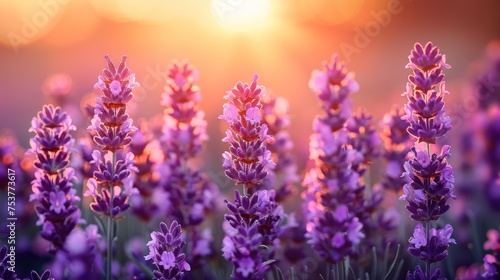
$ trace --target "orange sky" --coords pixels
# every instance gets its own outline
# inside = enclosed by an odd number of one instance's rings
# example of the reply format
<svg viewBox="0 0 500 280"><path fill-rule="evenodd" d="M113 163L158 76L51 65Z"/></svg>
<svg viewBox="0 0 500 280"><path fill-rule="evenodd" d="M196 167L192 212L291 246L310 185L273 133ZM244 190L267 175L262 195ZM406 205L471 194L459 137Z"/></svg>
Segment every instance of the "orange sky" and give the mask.
<svg viewBox="0 0 500 280"><path fill-rule="evenodd" d="M163 87L161 76L172 59L188 59L199 71L203 99L202 106L207 113L211 143L217 143L223 137L217 117L222 112L223 96L239 79L250 83L253 73L259 73L261 82L271 92L289 99L292 121L291 134L301 156L307 156L307 145L312 119L317 112L317 100L307 87L311 71L321 67L321 62L337 51L341 58L348 61L348 69L355 72L361 89L354 97L353 107L364 107L378 119L395 104L403 104L406 100L399 95L404 89L409 71L404 68L410 50L415 42L432 41L441 48L452 68L445 73L451 100L459 100L466 92L464 85L467 80L477 76L477 61L484 60L486 44L500 36L500 2L493 0L482 1L382 0L271 0L268 18L259 29L242 31L229 30L218 23L211 6L226 7L223 13L229 17L247 0L217 0L213 3L199 0L153 0L145 1L123 0L56 0L22 1L0 0L0 92L1 96L0 127L13 129L23 146L28 146L30 120L47 100L41 90L42 83L50 74L64 72L74 79L71 100L77 109L82 96L90 92L105 63L103 56L108 53L116 62L122 54L128 54L128 65L143 86L137 97L137 116L150 117L163 111L159 103ZM219 165L220 151L216 148L213 155Z"/></svg>

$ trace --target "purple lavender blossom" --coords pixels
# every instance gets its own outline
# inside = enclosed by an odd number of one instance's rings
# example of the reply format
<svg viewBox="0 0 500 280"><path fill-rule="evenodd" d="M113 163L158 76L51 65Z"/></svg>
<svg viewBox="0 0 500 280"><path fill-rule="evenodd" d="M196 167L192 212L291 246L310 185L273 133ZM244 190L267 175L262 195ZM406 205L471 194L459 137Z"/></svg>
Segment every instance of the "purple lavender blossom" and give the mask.
<svg viewBox="0 0 500 280"><path fill-rule="evenodd" d="M137 169L134 179L133 187L139 192L131 195L130 200L132 207L132 213L142 220L147 222L157 215L160 208L159 204L163 203L156 200L155 197L161 196L158 189L160 178L155 172L155 167L163 161L164 159L159 142L153 139L148 127L146 121L142 121L139 126L139 130L132 135L133 140L128 149L134 154L135 165Z"/></svg>
<svg viewBox="0 0 500 280"><path fill-rule="evenodd" d="M226 206L231 213L224 216L228 224L225 228L226 235L223 240L223 246L222 250L224 258L232 263L235 267L232 279L262 279L269 266L273 261L265 263L273 253L262 249L262 245L272 245L280 233L279 220L280 222L280 216L276 214L277 205L274 200L274 191L258 191L251 195L241 196L239 192L235 190L234 204L226 200Z"/></svg>
<svg viewBox="0 0 500 280"><path fill-rule="evenodd" d="M267 125L270 134L274 139L273 143L268 143L267 147L272 154L273 160L277 165L272 169L268 168L268 174L260 187L264 189L276 189L276 201L281 202L293 193L293 185L298 182L299 178L297 174L297 168L292 153L293 144L287 131L290 124L290 120L287 114L288 104L284 98L266 95L261 99L262 109L262 122Z"/></svg>
<svg viewBox="0 0 500 280"><path fill-rule="evenodd" d="M224 160L223 165L226 176L236 181L236 184L243 184L247 190L261 183L259 182L267 176L266 166L274 164L271 159L271 152L266 148L266 144L271 138L268 134L268 126L261 123L260 111L262 107L260 100L265 93L264 87L257 85L258 76L254 75L253 82L249 85L238 82L232 90L227 92L224 98L229 101L223 105L223 114L218 118L225 120L229 124L230 128L226 130L226 136L222 141L230 144L229 150L223 153Z"/></svg>
<svg viewBox="0 0 500 280"><path fill-rule="evenodd" d="M402 189L404 185L410 182L408 177L400 175L404 172L404 164L407 160L407 156L410 151L410 136L407 132L408 123L405 120L401 119L403 111L395 108L391 112L385 115L383 119L383 132L385 143L385 147L383 155L387 162L386 170L381 183L382 187L387 190L391 190L397 193Z"/></svg>
<svg viewBox="0 0 500 280"><path fill-rule="evenodd" d="M420 266L416 265L415 271L407 273L406 278L408 280L446 280L446 278L442 277L442 273L440 269L438 268L435 270L429 278L424 275L426 275L423 271Z"/></svg>
<svg viewBox="0 0 500 280"><path fill-rule="evenodd" d="M455 240L450 237L453 232L453 228L448 224L442 229L431 229L427 234L421 224L418 224L414 230L413 236L409 240L410 246L407 251L412 255L419 258L427 263L433 263L438 262L446 258L448 254L447 250L450 243L456 244Z"/></svg>
<svg viewBox="0 0 500 280"><path fill-rule="evenodd" d="M431 271L431 264L443 260L447 255L448 243L456 243L451 237L453 230L450 225L446 225L444 229L431 228L430 222L436 220L450 208L446 201L450 198L455 198L453 193L454 183L453 171L447 160L450 156L450 147L445 144L440 154L430 154L430 144L436 143L436 139L445 135L447 131L451 129L450 120L445 114L443 97L446 93L443 70L450 67L445 61L445 56L439 53L439 49L429 42L424 47L417 43L409 56L409 64L405 67L413 70L413 75L408 76L411 83L407 83L405 95L409 101L405 106L406 115L402 117L409 125L407 132L419 142L427 142L427 150L420 150L416 144L411 150L414 157L405 163L403 176L407 176L411 180L403 188L403 195L399 198L408 202L406 207L412 219L425 223L425 230L423 225L419 224L415 227L414 234L409 240L410 245L407 251L412 255L418 257L426 263L425 275L418 266L414 273L407 273L407 279L423 279L440 278L438 269Z"/></svg>
<svg viewBox="0 0 500 280"><path fill-rule="evenodd" d="M182 250L186 243L182 240L181 225L174 220L169 227L164 223L160 223L160 232L154 231L151 234L152 240L147 243L149 250L149 254L145 256L145 260L150 260L151 258L158 269L153 271L154 276L153 279L168 279L177 280L182 279L185 273L191 270L190 266L186 261L186 256L182 251Z"/></svg>
<svg viewBox="0 0 500 280"><path fill-rule="evenodd" d="M164 153L164 164L157 166L157 171L160 176L159 184L163 189L168 201L168 206L164 208L169 219L176 220L186 231L189 239L187 260L192 264L199 267L205 257L213 253L210 239L201 225L206 215L212 213L218 206L216 199L218 192L217 186L200 170L199 161L199 156L204 144L208 139L206 129L207 125L204 112L200 108L199 103L201 99L200 89L197 85L198 77L197 71L191 64L175 62L169 66L167 75L165 91L162 96L162 103L165 107L164 116L164 121L160 143Z"/></svg>
<svg viewBox="0 0 500 280"><path fill-rule="evenodd" d="M413 75L409 76L409 82L406 87L406 91L403 95L407 97L408 102L405 106L406 115L404 117L409 123L408 131L418 142L435 143L436 139L443 136L451 127L450 118L445 116L443 97L448 93L445 87L443 69L447 69L451 67L445 62L445 55L439 54L439 49L429 42L424 47L417 43L409 57L410 63L405 67L413 70Z"/></svg>
<svg viewBox="0 0 500 280"><path fill-rule="evenodd" d="M223 114L219 118L227 121L230 126L223 141L230 144L229 151L223 152L225 174L239 184L243 184L245 195L241 196L239 192L235 190L234 204L226 200L226 205L231 214L224 216L227 223L225 228L226 235L223 241L223 256L235 266L231 279L262 279L265 273L273 262L271 258L275 248L261 249L266 245L273 245L281 233L279 208L275 200L276 194L274 190L263 190L255 191L267 174L267 168L274 165L270 158L272 153L265 147L271 137L267 135L268 129L266 124L261 123L261 99L265 93L264 87L257 85L258 76L254 75L253 83L249 84L238 82L232 90L227 92L225 97L228 101L224 106Z"/></svg>
<svg viewBox="0 0 500 280"><path fill-rule="evenodd" d="M68 237L64 245L64 250L57 253L54 261L50 268L54 278L61 279L69 277L69 279L82 280L95 280L102 279L102 262L98 246L98 244L101 240L101 236L98 233L97 225L89 224L85 230L79 228L72 231Z"/></svg>
<svg viewBox="0 0 500 280"><path fill-rule="evenodd" d="M61 250L67 237L80 220L80 210L76 204L81 199L76 195L76 191L72 186L75 179L74 170L68 166L70 154L74 141L69 132L76 129L71 123L71 118L58 107L48 105L43 108L32 121L31 131L35 133L35 137L30 140L31 148L27 151L27 155L36 155L33 164L36 168L35 178L32 182L32 189L33 193L30 197L30 201L36 201L35 209L39 218L38 224L43 226L41 236L52 243L51 251Z"/></svg>
<svg viewBox="0 0 500 280"><path fill-rule="evenodd" d="M454 180L452 168L446 161L450 156L450 146L445 145L440 154L433 153L430 157L425 151L418 151L414 148L411 149L414 157L405 163L403 176L407 176L411 181L403 187L403 195L399 198L408 202L406 209L411 213L410 217L416 221L425 222L436 220L450 208L447 202L448 198L455 198L453 191L453 187Z"/></svg>
<svg viewBox="0 0 500 280"><path fill-rule="evenodd" d="M306 220L306 237L310 245L322 258L331 263L336 263L342 260L345 256L354 255L354 246L360 243L365 236L361 231L363 226L356 214L354 205L361 205L364 184L360 184L360 174L353 169L353 165L360 165L364 160L364 155L352 147L349 132L346 127L346 123L351 114L349 95L357 91L359 87L352 73L347 72L344 64L338 61L338 56L334 55L330 63L324 63L324 70L314 70L308 86L319 96L324 113L316 117L313 123L314 132L311 136L310 145L310 153L311 165L304 178L303 185L307 188L303 195L305 200L304 208ZM350 126L351 130L355 130L357 122L353 121Z"/></svg>
<svg viewBox="0 0 500 280"><path fill-rule="evenodd" d="M363 174L362 168L373 162L376 158L380 156L382 152L382 141L375 128L372 122L372 116L364 110L360 110L346 121L346 129L351 132L350 143L354 150L358 151L362 156L362 160L359 167L355 166L354 169L358 169L358 173Z"/></svg>
<svg viewBox="0 0 500 280"><path fill-rule="evenodd" d="M102 90L102 96L97 98L92 123L88 128L94 135L92 140L106 152L103 156L97 149L93 153L93 162L99 168L87 182L86 196L92 196L95 202L91 204L91 209L106 216L114 217L129 208L128 199L133 189L130 173L135 170L132 152L118 159L115 153L131 143L132 139L130 134L137 129L132 125L132 120L127 113L127 103L133 98L132 89L140 85L135 81L135 77L126 65L126 56L123 57L117 68L106 54L107 65L94 87Z"/></svg>
<svg viewBox="0 0 500 280"><path fill-rule="evenodd" d="M500 234L498 230L492 229L487 232L488 239L483 246L484 250L493 251L492 254L486 254L483 259L484 263L483 265L484 269L484 273L481 275L486 279L498 279L500 276Z"/></svg>
<svg viewBox="0 0 500 280"><path fill-rule="evenodd" d="M500 141L497 139L500 139L500 107L496 104L490 106L484 117L484 121L480 122L480 133L484 142L483 146L487 147L480 157L486 162L485 167L489 175L484 183L486 198L491 208L496 211L500 211L500 194L499 190L500 182Z"/></svg>
<svg viewBox="0 0 500 280"><path fill-rule="evenodd" d="M89 207L95 212L108 217L107 230L107 249L106 278L110 280L112 275L114 228L114 219L121 213L127 210L130 206L128 201L129 197L134 191L132 173L138 171L134 166L134 155L130 152L125 155L118 153L132 142L131 134L138 129L132 125L132 121L127 111L127 105L133 98L132 90L140 85L135 81L135 76L126 65L126 56L123 56L117 67L106 54L107 65L94 87L102 91L102 95L96 99L94 110L94 116L88 129L93 137L94 142L108 153L103 154L97 149L92 154L93 160L89 163L97 165L97 171L94 172L93 177L88 180L86 185L88 190L84 192L84 196L92 196L94 201Z"/></svg>

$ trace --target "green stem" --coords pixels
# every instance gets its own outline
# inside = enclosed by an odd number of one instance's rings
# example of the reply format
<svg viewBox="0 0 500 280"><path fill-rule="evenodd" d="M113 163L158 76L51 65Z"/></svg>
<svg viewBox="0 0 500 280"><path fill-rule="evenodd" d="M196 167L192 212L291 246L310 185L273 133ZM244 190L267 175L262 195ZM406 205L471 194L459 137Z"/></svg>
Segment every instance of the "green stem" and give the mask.
<svg viewBox="0 0 500 280"><path fill-rule="evenodd" d="M110 198L109 206L109 210L107 237L107 247L108 253L107 251L106 273L106 278L107 280L111 280L112 276L112 270L113 252L113 248L114 230L112 213L113 207L113 201L114 189L113 191L114 186L110 186L109 194ZM116 154L114 151L112 157L113 165L112 163L113 168L115 167L116 163ZM114 169L112 172L114 173Z"/></svg>
<svg viewBox="0 0 500 280"><path fill-rule="evenodd" d="M426 222L425 221L426 232L426 236L427 244L431 243L430 242L430 216L428 216L428 218ZM426 263L426 279L429 280L431 279L431 264L428 260ZM430 143L427 143L427 153L430 159ZM427 206L429 210L430 208L430 200L427 196ZM427 185L430 186L430 179L428 178L426 178Z"/></svg>

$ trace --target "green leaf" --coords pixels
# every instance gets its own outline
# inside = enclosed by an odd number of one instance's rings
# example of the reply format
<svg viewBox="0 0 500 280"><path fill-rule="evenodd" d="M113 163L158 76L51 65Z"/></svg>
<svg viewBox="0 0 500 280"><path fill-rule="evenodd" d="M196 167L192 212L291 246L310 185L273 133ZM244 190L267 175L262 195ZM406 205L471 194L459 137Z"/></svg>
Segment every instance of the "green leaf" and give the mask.
<svg viewBox="0 0 500 280"><path fill-rule="evenodd" d="M262 263L263 266L269 265L275 262L277 260L273 259L269 259L271 260L268 260Z"/></svg>
<svg viewBox="0 0 500 280"><path fill-rule="evenodd" d="M153 273L150 269L150 268L146 266L143 262L141 262L127 252L126 251L126 255L128 258L130 260L138 266L148 277L148 278L152 279L154 277Z"/></svg>

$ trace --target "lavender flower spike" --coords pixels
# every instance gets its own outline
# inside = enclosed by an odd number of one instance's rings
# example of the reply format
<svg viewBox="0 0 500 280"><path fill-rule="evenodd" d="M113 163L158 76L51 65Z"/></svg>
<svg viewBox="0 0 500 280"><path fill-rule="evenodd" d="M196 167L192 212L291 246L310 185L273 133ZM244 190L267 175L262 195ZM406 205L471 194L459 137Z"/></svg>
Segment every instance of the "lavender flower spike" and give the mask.
<svg viewBox="0 0 500 280"><path fill-rule="evenodd" d="M230 127L226 132L226 136L222 141L230 143L229 151L223 152L225 175L236 181L236 184L242 184L248 189L257 185L268 173L265 169L266 165L274 165L270 158L272 153L266 148L265 144L272 138L268 134L268 129L267 125L261 123L260 111L262 107L260 100L265 93L264 87L257 85L258 76L254 75L253 82L249 85L238 82L234 88L223 97L229 101L223 105L223 113L219 118L227 121Z"/></svg>
<svg viewBox="0 0 500 280"><path fill-rule="evenodd" d="M153 271L154 276L153 279L164 280L162 279L177 280L182 279L186 271L190 271L191 269L189 264L185 261L186 257L184 253L182 253L182 249L185 245L185 243L182 239L181 232L181 226L174 220L169 228L164 222L160 223L160 232L155 231L151 233L152 240L147 243L149 250L149 254L145 256L145 260L150 260L151 258L158 269Z"/></svg>
<svg viewBox="0 0 500 280"><path fill-rule="evenodd" d="M117 68L106 54L105 58L109 66L103 70L103 75L99 76L95 88L101 89L103 95L97 98L92 123L87 129L94 135L93 139L96 144L102 147L103 151L109 151L104 155L96 149L93 153L93 162L98 166L98 170L94 172L93 178L88 180L85 195L94 197L94 201L91 205L91 209L106 216L114 217L129 208L128 199L133 190L130 176L131 172L136 170L134 166L133 154L129 153L120 159L115 153L131 143L130 134L137 129L132 124L132 120L127 113L127 103L133 98L132 89L140 85L135 81L135 76L125 64L126 56L123 57Z"/></svg>
<svg viewBox="0 0 500 280"><path fill-rule="evenodd" d="M410 62L406 67L413 70L413 75L409 76L409 82L406 87L406 92L402 95L407 97L408 101L404 108L406 113L404 117L409 123L408 132L420 142L435 143L436 139L443 136L451 127L450 118L445 116L443 97L449 92L445 88L443 69L451 68L445 61L445 55L440 54L438 48L433 46L432 42L428 42L425 47L417 43L409 58Z"/></svg>
<svg viewBox="0 0 500 280"><path fill-rule="evenodd" d="M212 213L217 207L216 200L218 192L217 186L201 170L199 158L203 146L207 139L205 114L200 108L199 103L201 99L200 89L197 83L198 76L197 71L194 67L186 62L182 63L174 62L169 67L166 77L166 84L165 91L162 95L162 103L165 107L161 141L161 147L164 153L165 161L157 167L157 171L161 174L159 184L164 195L168 197L168 203L160 202L168 205L162 215L166 215L169 220L176 220L186 232L186 239L190 240L186 247L188 261L196 268L201 268L206 256L212 254L210 234L208 228L203 228L202 224L208 214Z"/></svg>
<svg viewBox="0 0 500 280"><path fill-rule="evenodd" d="M103 155L97 149L93 153L93 162L99 167L87 184L88 189L84 195L94 197L94 203L91 204L91 209L108 217L107 247L108 253L106 272L107 280L111 279L111 270L114 233L113 219L120 213L125 211L130 207L128 199L133 190L133 180L130 172L138 170L134 167L133 154L130 152L120 158L118 152L131 143L132 139L130 134L138 129L132 125L132 120L127 113L127 103L133 99L132 89L140 85L135 81L135 76L125 64L127 56L123 56L117 67L106 54L107 65L94 87L102 91L102 96L97 98L94 110L94 116L88 129L93 136L94 142L108 153Z"/></svg>
<svg viewBox="0 0 500 280"><path fill-rule="evenodd" d="M249 85L238 82L233 90L228 91L225 97L229 102L225 104L223 114L219 118L227 121L231 127L226 131L226 136L222 141L230 143L230 149L223 154L224 161L225 175L244 186L245 195L241 196L239 192L235 190L234 204L226 200L226 205L231 214L225 216L226 223L224 228L226 235L223 241L223 256L235 266L231 279L262 279L272 261L270 257L273 251L266 252L262 249L262 245L272 245L280 233L279 223L280 219L279 212L275 199L275 192L264 190L254 191L256 186L260 185L267 174L266 166L275 166L270 158L271 152L267 149L266 144L272 138L267 135L268 129L267 125L261 123L261 99L265 92L264 87L257 85L258 76L254 75L253 82Z"/></svg>
<svg viewBox="0 0 500 280"><path fill-rule="evenodd" d="M430 153L430 144L436 143L436 139L445 135L451 127L450 118L445 116L444 103L444 96L447 92L445 88L443 69L451 67L445 62L445 56L439 53L439 49L429 42L424 47L417 43L409 56L409 63L406 67L413 70L413 75L409 76L409 82L403 95L407 97L408 102L405 106L406 115L401 118L408 122L408 133L418 141L427 143L427 150L420 150L416 145L412 148L413 158L405 162L403 175L411 181L403 186L404 193L399 199L408 201L406 208L410 213L410 217L415 220L424 223L425 227L421 224L417 224L414 231L414 235L409 240L408 252L424 261L426 265L424 273L418 265L414 272L408 272L407 279L441 279L439 269L431 270L431 264L446 259L448 244L456 242L450 238L453 230L449 224L442 229L431 228L431 221L438 220L450 207L447 203L448 198L455 198L453 193L454 183L453 171L447 160L450 156L450 149L449 145L444 145L440 154Z"/></svg>
<svg viewBox="0 0 500 280"><path fill-rule="evenodd" d="M306 238L313 249L328 262L337 263L345 257L354 255L354 248L365 236L361 230L363 226L356 214L355 205L362 201L364 185L360 183L360 174L352 167L362 162L363 155L351 145L347 125L347 121L351 115L350 101L349 96L358 90L358 85L354 78L353 74L347 71L344 64L338 61L338 55L333 55L331 63L324 63L323 69L313 71L309 85L312 91L318 96L323 112L315 117L313 124L314 133L310 137L310 167L305 176L303 183L306 189L303 195L305 200L304 209L306 220Z"/></svg>
<svg viewBox="0 0 500 280"><path fill-rule="evenodd" d="M68 167L70 154L74 141L69 132L76 129L71 123L71 118L58 107L47 105L38 113L37 117L33 118L30 130L36 134L30 141L31 148L26 153L36 155L34 162L35 170L35 178L32 182L32 189L33 193L30 197L30 201L36 201L35 208L39 218L38 225L44 225L40 235L51 242L53 247L51 250L56 251L62 248L67 237L80 220L80 211L76 203L81 200L76 194L72 181L76 179L73 168Z"/></svg>

